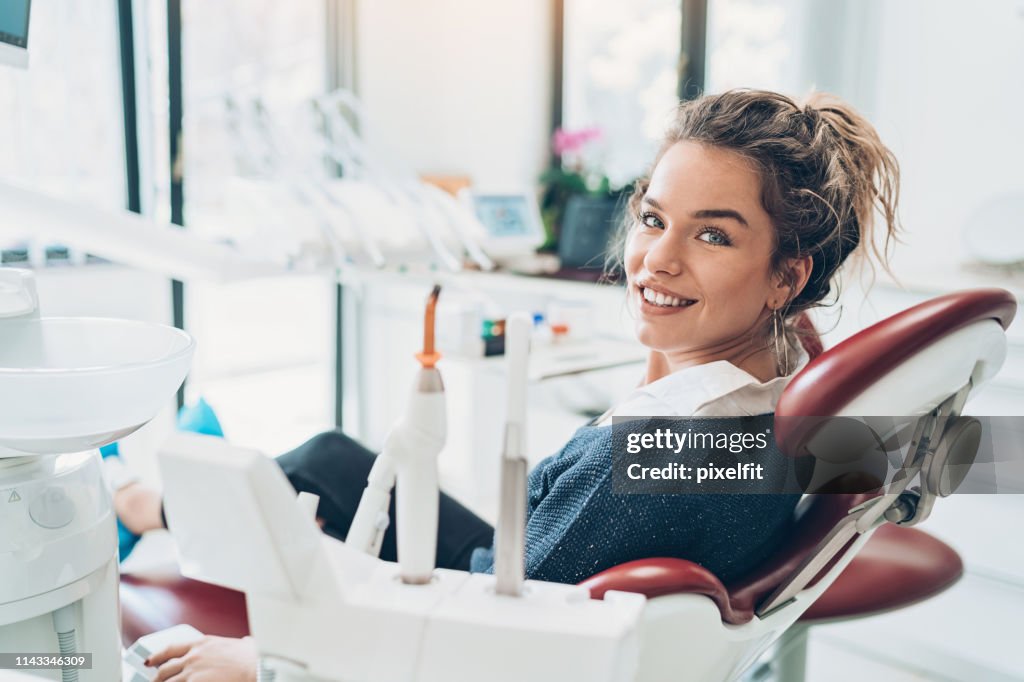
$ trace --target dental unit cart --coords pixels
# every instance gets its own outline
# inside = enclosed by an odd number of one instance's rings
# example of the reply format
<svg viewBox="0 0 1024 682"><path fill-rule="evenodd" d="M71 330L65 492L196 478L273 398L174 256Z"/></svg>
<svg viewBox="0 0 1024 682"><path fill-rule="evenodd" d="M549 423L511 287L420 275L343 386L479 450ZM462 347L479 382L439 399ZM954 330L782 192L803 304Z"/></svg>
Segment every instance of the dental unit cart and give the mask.
<svg viewBox="0 0 1024 682"><path fill-rule="evenodd" d="M495 576L434 568L438 496L436 459L445 439L444 394L433 344L433 314L439 290L428 300L421 368L404 414L386 440L345 543L321 533L308 506L305 510L278 466L262 454L204 436L176 433L160 455L166 512L178 546L183 575L245 591L250 628L261 655L261 672L283 681L424 681L621 680L634 678L640 655L640 620L646 600L638 594L611 591L604 600L593 600L585 587L524 580L526 477L524 438L528 345L532 321L520 315L508 321L509 404L502 457L503 480L497 533ZM393 484L397 481L398 563L377 559ZM240 562L238 546L248 548Z"/></svg>
<svg viewBox="0 0 1024 682"><path fill-rule="evenodd" d="M82 682L108 682L122 678L117 533L111 498L102 477L99 447L136 431L165 407L187 374L195 346L192 338L180 330L156 324L94 318L41 318L33 277L29 271L0 267L0 655L34 654L54 657L56 667L19 671L30 678Z"/></svg>

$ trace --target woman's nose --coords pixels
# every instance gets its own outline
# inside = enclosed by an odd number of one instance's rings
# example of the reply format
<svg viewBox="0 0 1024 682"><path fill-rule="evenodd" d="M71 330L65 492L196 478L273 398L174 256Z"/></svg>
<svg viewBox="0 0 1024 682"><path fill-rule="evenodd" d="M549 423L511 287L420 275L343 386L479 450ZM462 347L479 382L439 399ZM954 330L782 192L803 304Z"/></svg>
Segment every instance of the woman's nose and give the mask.
<svg viewBox="0 0 1024 682"><path fill-rule="evenodd" d="M680 274L684 268L684 245L669 232L665 232L656 240L650 244L644 258L645 268L652 273L660 272L672 276Z"/></svg>

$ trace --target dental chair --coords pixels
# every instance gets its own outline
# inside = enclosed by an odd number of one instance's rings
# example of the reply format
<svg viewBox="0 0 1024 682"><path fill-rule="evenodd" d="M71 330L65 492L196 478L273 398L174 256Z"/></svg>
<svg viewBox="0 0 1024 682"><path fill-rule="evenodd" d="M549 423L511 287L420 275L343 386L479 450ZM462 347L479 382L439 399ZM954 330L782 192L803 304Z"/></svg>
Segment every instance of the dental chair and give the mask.
<svg viewBox="0 0 1024 682"><path fill-rule="evenodd" d="M997 373L1006 355L1005 331L1017 311L1014 296L1000 289L979 289L937 297L881 321L823 353L816 337L803 342L813 359L789 384L776 409L776 439L782 452L793 457L822 456L815 441L830 418L912 415L897 472L889 481L869 480L834 491L804 496L788 539L760 569L728 585L699 564L671 557L635 560L604 571L582 582L598 600L611 590L643 593L648 598L641 626L638 680L736 680L776 642L781 643L772 667L778 680L803 679L807 627L813 624L872 615L898 609L938 594L956 582L964 570L956 551L913 526L927 519L936 500L955 491L978 450L978 422L960 414L970 391ZM243 595L174 576L125 576L121 585L124 642L184 621L209 634L236 636L247 633Z"/></svg>
<svg viewBox="0 0 1024 682"><path fill-rule="evenodd" d="M727 586L705 568L683 559L643 559L614 567L584 581L595 598L612 589L644 593L650 600L646 614L640 678L655 679L678 658L680 645L705 653L687 668L687 679L727 680L736 678L765 649L755 643L774 640L783 633L775 672L780 680L803 679L807 625L896 610L938 594L956 582L964 570L960 558L948 545L912 527L927 518L936 497L948 496L957 486L958 467L969 466L977 449L969 420L959 416L970 389L993 376L1004 362L1006 345L1004 332L1016 313L1016 299L1004 290L984 289L956 293L932 299L877 323L814 358L790 383L776 407L776 439L785 454L805 457L815 430L837 417L920 415L901 472L883 493L877 482L845 487L852 492L809 495L802 500L790 538L763 567ZM920 488L908 488L918 474L923 478Z"/></svg>

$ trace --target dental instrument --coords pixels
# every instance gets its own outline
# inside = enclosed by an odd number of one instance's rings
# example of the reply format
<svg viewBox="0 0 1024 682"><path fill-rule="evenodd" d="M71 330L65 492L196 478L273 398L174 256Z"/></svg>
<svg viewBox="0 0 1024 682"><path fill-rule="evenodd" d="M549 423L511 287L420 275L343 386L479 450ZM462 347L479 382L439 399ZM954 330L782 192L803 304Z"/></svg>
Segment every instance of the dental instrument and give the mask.
<svg viewBox="0 0 1024 682"><path fill-rule="evenodd" d="M527 369L532 321L525 313L518 313L507 319L505 334L505 353L507 361L508 379L507 417L502 458L500 510L495 543L495 562L496 590L498 594L516 597L521 596L525 577L524 563L527 484L527 461L525 451L526 397Z"/></svg>
<svg viewBox="0 0 1024 682"><path fill-rule="evenodd" d="M474 216L460 205L455 199L442 189L423 182L412 176L401 185L414 209L418 209L433 226L435 231L440 232L446 226L453 232L466 253L481 270L488 271L495 269L496 265L472 236L473 232L480 234L481 230Z"/></svg>
<svg viewBox="0 0 1024 682"><path fill-rule="evenodd" d="M403 582L417 584L429 582L433 573L436 551L439 495L437 460L446 438L447 421L443 382L436 366L441 356L435 349L435 316L440 287L435 285L428 300L425 313L423 351L416 356L421 366L405 415L385 443L385 449L396 462L396 480L398 484L396 504L397 528L397 554Z"/></svg>
<svg viewBox="0 0 1024 682"><path fill-rule="evenodd" d="M339 265L350 259L343 256L345 249L333 226L333 221L327 219L323 207L324 202L343 214L375 267L384 267L385 259L373 235L373 230L358 224L357 217L349 207L324 187L317 174L304 172L301 161L290 151L294 146L280 125L278 125L261 99L257 98L252 101L254 114L253 119L273 160L273 167L302 201L317 209L322 219L318 223L330 248L341 258Z"/></svg>
<svg viewBox="0 0 1024 682"><path fill-rule="evenodd" d="M183 331L162 325L108 319L41 317L32 272L0 267L0 437L0 652L59 653L74 659L77 653L92 653L91 669L61 668L40 673L46 678L74 682L106 682L121 678L121 659L117 533L111 498L103 478L98 447L127 436L151 420L167 403L187 375L195 342Z"/></svg>
<svg viewBox="0 0 1024 682"><path fill-rule="evenodd" d="M445 244L432 224L427 224L422 214L411 210L407 198L393 178L386 172L368 149L366 144L338 111L333 112L321 106L320 100L314 100L314 108L323 120L322 132L323 153L329 159L342 166L343 172L356 179L362 178L378 188L390 202L408 212L417 229L445 268L453 273L461 270L461 262ZM352 109L354 115L360 110Z"/></svg>
<svg viewBox="0 0 1024 682"><path fill-rule="evenodd" d="M440 189L423 182L409 169L393 160L388 161L383 153L369 145L342 113L341 106L347 108L359 127L364 127L365 121L361 105L353 94L343 89L314 100L314 107L324 120L322 133L326 154L344 167L351 168L384 191L390 198L412 212L421 231L446 267L455 272L461 269L461 264L441 238L447 229L451 231L467 254L483 271L493 270L496 266L473 235L483 235L483 229L473 214Z"/></svg>
<svg viewBox="0 0 1024 682"><path fill-rule="evenodd" d="M399 480L396 503L398 555L402 581L415 584L429 581L433 570L436 551L438 496L437 458L444 444L446 436L446 415L443 382L436 366L440 356L435 347L436 308L441 286L435 286L428 299L425 311L423 349L415 356L420 366L405 413L386 438L383 450L377 458L368 477L368 484L361 499L347 537L347 543L374 556L378 555L385 530L389 524L388 513L392 489Z"/></svg>
<svg viewBox="0 0 1024 682"><path fill-rule="evenodd" d="M311 190L294 167L295 163L285 151L288 147L276 137L276 131L269 121L265 107L257 100L252 102L253 113L247 114L232 96L227 96L224 101L228 116L229 129L237 139L239 155L250 159L250 164L261 170L261 174L269 178L279 178L294 198L297 206L301 206L312 213L319 234L331 255L332 265L339 270L353 261L351 255L340 238L332 222L326 217L323 197ZM375 264L380 264L379 254L373 246L371 237L360 230L353 230L362 237L367 252ZM350 225L354 225L354 217L349 213L342 212Z"/></svg>

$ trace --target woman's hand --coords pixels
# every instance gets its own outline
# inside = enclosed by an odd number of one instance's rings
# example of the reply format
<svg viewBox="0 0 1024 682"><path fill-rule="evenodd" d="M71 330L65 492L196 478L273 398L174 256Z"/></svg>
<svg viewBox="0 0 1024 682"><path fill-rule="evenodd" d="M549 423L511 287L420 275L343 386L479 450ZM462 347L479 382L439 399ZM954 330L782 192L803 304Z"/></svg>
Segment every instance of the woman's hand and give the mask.
<svg viewBox="0 0 1024 682"><path fill-rule="evenodd" d="M138 482L133 482L115 491L113 495L113 503L117 516L128 530L136 535L140 535L151 530L163 528L162 509L163 500L161 494L153 488Z"/></svg>
<svg viewBox="0 0 1024 682"><path fill-rule="evenodd" d="M258 653L254 641L249 637L241 639L208 636L191 643L172 646L147 658L146 665L159 668L153 682L255 682L257 678Z"/></svg>

